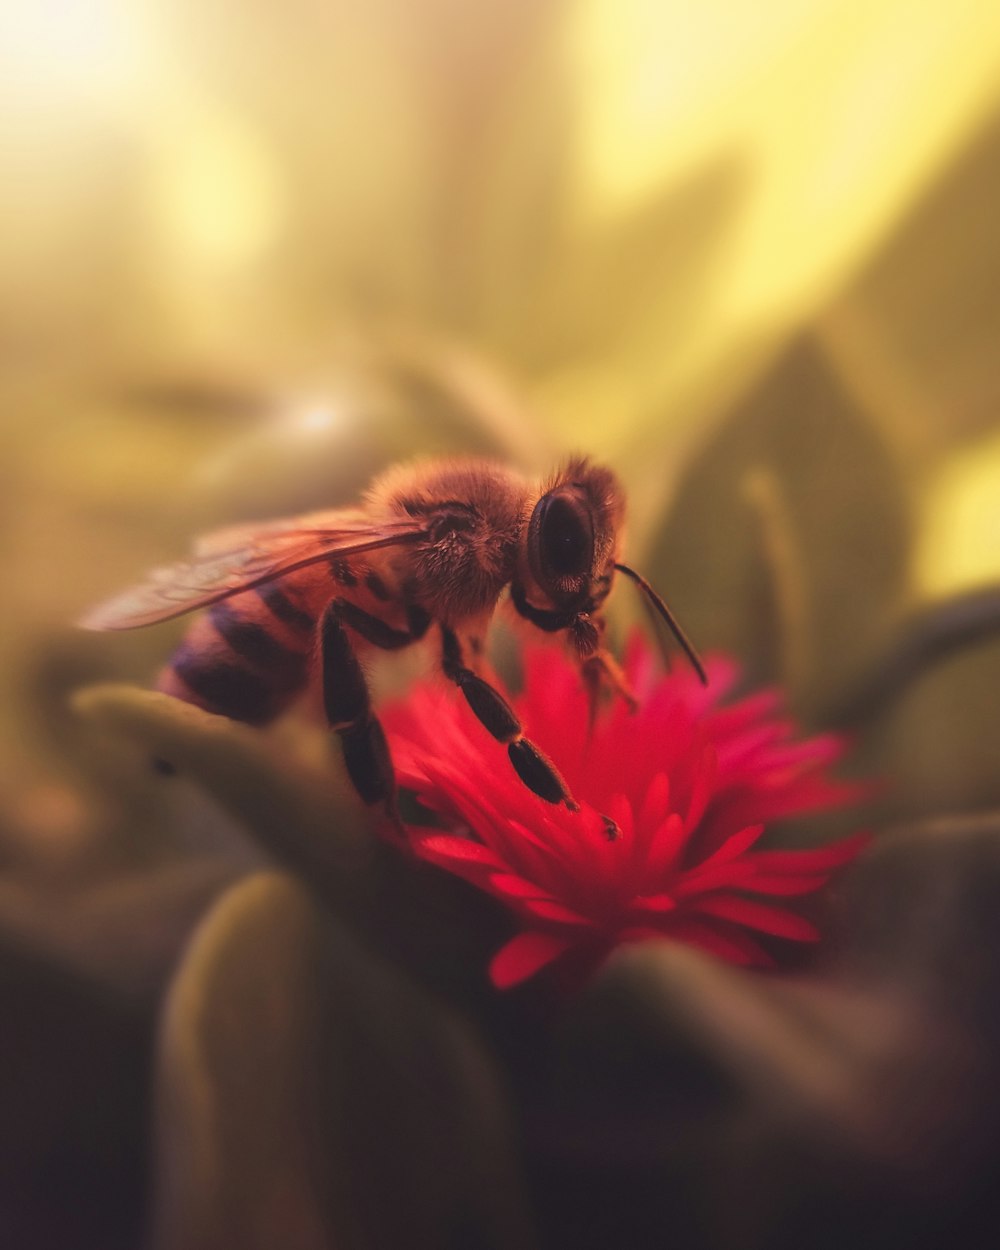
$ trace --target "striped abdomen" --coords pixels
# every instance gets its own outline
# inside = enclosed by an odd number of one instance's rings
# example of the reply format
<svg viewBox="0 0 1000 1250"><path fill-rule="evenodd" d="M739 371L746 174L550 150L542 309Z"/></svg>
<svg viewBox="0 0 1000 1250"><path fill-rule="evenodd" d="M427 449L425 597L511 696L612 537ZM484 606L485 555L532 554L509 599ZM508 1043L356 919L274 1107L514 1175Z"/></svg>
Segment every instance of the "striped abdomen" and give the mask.
<svg viewBox="0 0 1000 1250"><path fill-rule="evenodd" d="M304 607L299 578L287 577L217 602L198 617L158 680L158 689L208 710L248 724L262 725L276 717L306 685L316 625L316 614Z"/></svg>

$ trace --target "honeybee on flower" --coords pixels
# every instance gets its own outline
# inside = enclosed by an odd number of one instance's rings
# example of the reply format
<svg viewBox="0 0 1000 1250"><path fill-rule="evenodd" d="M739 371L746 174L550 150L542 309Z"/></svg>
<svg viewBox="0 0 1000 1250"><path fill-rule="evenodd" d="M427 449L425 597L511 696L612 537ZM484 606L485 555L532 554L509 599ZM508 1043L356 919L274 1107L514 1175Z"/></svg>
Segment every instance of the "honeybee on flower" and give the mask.
<svg viewBox="0 0 1000 1250"><path fill-rule="evenodd" d="M329 725L341 738L347 775L364 802L382 805L391 823L400 829L393 764L358 655L370 649L396 651L420 641L436 625L444 675L460 689L478 722L504 747L519 781L544 800L576 811L578 802L550 758L527 735L507 700L478 669L483 638L501 594L508 586L514 610L539 630L565 637L595 701L604 685L634 701L616 661L603 644L603 609L618 571L635 582L673 633L703 682L702 663L667 607L642 576L618 559L625 502L621 485L611 470L576 456L541 484L531 484L497 461L454 458L393 467L375 482L358 508L318 512L274 522L233 527L202 537L190 559L152 571L142 583L89 612L81 624L92 629L135 629L206 607L159 678L161 690L215 713L252 724L268 724L316 677Z"/></svg>

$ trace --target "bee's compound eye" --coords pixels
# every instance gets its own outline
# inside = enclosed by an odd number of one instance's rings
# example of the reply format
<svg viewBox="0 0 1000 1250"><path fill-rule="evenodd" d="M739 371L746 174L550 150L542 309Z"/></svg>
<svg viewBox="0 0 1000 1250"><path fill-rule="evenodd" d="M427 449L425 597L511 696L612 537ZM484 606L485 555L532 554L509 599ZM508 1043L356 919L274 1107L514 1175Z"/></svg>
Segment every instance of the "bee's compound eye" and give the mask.
<svg viewBox="0 0 1000 1250"><path fill-rule="evenodd" d="M594 546L593 528L589 510L574 495L563 492L554 492L543 497L536 507L532 526L534 541L532 553L537 561L536 574L544 584L567 578L577 578L589 571L593 560Z"/></svg>

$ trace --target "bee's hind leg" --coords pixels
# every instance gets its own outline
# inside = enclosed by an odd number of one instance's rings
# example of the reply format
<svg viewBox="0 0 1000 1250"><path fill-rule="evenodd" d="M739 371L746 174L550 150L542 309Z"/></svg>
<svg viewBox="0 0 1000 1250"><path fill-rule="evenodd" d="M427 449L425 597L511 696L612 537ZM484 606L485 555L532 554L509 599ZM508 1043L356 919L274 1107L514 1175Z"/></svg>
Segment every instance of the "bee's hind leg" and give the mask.
<svg viewBox="0 0 1000 1250"><path fill-rule="evenodd" d="M577 810L578 805L573 799L565 782L552 762L534 743L524 736L521 723L513 709L501 693L464 663L461 643L453 631L442 625L443 654L442 665L445 675L461 689L473 712L493 737L506 746L511 763L521 780L538 796L551 803L563 803L571 810Z"/></svg>
<svg viewBox="0 0 1000 1250"><path fill-rule="evenodd" d="M320 642L322 662L322 689L325 713L330 726L341 738L345 766L354 788L367 805L381 804L397 833L403 837L404 832L398 811L395 775L384 731L373 710L367 681L347 632L349 628L382 649L399 649L419 639L429 626L429 616L416 609L410 610L408 630L396 630L348 600L333 600L324 612L320 626Z"/></svg>

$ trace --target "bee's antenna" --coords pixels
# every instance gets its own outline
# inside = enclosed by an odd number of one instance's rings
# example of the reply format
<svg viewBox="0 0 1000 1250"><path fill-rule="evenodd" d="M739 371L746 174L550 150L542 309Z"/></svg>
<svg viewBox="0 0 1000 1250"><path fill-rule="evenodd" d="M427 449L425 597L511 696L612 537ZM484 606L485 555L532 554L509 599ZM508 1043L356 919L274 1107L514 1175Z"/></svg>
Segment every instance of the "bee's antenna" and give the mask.
<svg viewBox="0 0 1000 1250"><path fill-rule="evenodd" d="M615 563L614 567L635 582L646 597L647 601L666 624L683 650L703 685L708 686L708 678L703 665L694 647L665 603L646 579L633 569L620 563Z"/></svg>

